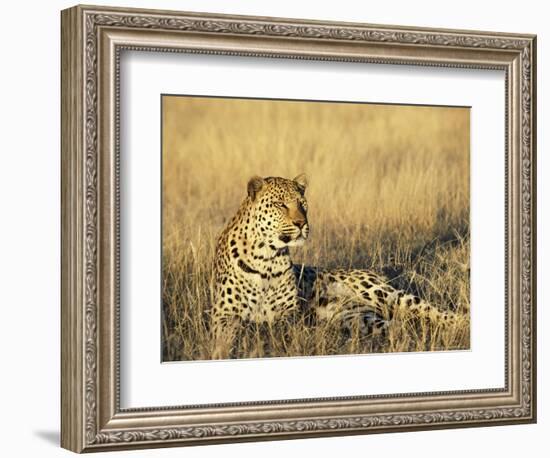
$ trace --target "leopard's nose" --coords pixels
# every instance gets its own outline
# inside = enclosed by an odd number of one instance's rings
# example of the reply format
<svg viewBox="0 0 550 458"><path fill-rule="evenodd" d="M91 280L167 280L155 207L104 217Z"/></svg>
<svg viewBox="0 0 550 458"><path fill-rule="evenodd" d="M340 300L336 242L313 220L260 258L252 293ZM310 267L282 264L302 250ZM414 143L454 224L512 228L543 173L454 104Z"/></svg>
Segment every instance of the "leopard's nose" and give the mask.
<svg viewBox="0 0 550 458"><path fill-rule="evenodd" d="M306 220L304 219L299 219L301 220L297 220L293 221L293 224L300 229L302 229L305 224L306 224Z"/></svg>

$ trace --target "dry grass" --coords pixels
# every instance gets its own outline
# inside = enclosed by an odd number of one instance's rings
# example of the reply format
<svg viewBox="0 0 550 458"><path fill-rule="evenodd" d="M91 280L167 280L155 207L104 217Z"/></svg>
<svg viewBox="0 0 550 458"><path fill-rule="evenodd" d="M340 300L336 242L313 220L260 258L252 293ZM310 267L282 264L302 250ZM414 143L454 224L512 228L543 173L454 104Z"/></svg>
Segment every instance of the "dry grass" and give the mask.
<svg viewBox="0 0 550 458"><path fill-rule="evenodd" d="M311 235L305 246L293 251L294 261L326 267L370 268L387 275L393 285L416 293L443 308L451 308L465 314L460 325L442 328L433 323L420 323L406 316L392 322L387 336L370 339L345 338L329 325L310 327L300 324L288 329L252 329L242 334L237 357L251 357L272 356L318 355L350 353L466 349L469 345L469 110L460 108L418 107L173 97L163 97L163 355L165 361L210 359L211 349L205 313L212 301L211 276L216 237L245 196L247 180L253 175L293 177L304 171L311 181L307 192Z"/></svg>

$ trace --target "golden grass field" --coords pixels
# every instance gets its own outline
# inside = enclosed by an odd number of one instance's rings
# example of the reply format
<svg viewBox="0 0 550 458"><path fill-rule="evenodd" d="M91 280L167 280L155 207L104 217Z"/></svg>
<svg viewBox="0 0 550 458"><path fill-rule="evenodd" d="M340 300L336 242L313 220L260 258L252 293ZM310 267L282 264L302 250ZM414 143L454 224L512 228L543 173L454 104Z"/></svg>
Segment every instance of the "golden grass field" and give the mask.
<svg viewBox="0 0 550 458"><path fill-rule="evenodd" d="M464 314L456 326L441 327L433 323L415 323L411 317L403 316L392 321L387 335L374 339L344 338L326 324L312 328L298 322L284 340L276 333L249 332L240 340L238 357L295 356L381 352L468 349L470 344L469 307L470 290L469 267L470 246L469 227L469 108L458 108L230 99L163 96L163 361L210 359L213 348L209 338L207 312L212 300L211 275L216 238L246 195L246 183L252 175L293 177L303 172L309 177L307 194L311 234L305 246L293 250L293 261L324 267L369 268L386 275L393 285L417 294L434 304Z"/></svg>

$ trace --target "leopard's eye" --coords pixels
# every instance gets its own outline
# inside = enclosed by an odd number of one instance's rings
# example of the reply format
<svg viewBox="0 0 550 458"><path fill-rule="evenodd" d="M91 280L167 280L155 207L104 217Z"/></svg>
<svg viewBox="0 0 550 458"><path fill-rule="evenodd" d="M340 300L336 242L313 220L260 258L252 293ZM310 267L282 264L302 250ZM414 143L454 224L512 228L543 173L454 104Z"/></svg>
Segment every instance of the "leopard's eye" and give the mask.
<svg viewBox="0 0 550 458"><path fill-rule="evenodd" d="M275 201L275 205L280 208L287 209L288 209L288 207L284 202L280 201L276 202Z"/></svg>

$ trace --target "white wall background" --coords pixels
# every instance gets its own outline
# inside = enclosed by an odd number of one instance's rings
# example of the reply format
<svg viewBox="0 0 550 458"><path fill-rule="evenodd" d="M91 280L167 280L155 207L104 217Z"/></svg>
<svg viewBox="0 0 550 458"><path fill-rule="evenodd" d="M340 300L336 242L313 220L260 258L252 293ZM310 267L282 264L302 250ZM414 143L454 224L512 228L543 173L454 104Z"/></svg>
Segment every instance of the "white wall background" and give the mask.
<svg viewBox="0 0 550 458"><path fill-rule="evenodd" d="M69 456L57 445L59 438L59 151L59 49L59 10L71 6L71 2L51 0L47 2L12 2L3 5L1 26L0 115L0 306L4 313L0 323L1 354L0 375L0 418L2 434L1 456ZM350 456L354 455L385 456L459 457L489 455L502 457L543 456L549 444L545 432L550 430L548 397L544 385L548 385L548 340L544 334L549 325L550 314L545 312L544 278L548 276L549 244L543 239L550 213L542 210L550 188L543 183L543 176L550 176L550 162L543 152L549 147L543 127L549 123L550 97L544 83L550 76L546 45L550 38L545 1L464 1L459 2L419 1L358 2L351 0L316 2L281 0L268 2L208 0L155 1L149 0L117 0L117 6L127 6L377 23L533 33L538 34L539 218L539 404L539 424L530 425L272 442L119 453L131 456L170 456L211 457L220 455L259 456ZM95 4L114 4L97 0Z"/></svg>

